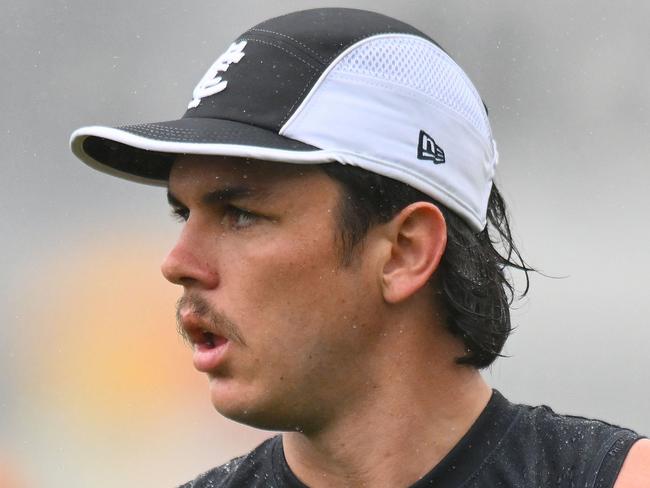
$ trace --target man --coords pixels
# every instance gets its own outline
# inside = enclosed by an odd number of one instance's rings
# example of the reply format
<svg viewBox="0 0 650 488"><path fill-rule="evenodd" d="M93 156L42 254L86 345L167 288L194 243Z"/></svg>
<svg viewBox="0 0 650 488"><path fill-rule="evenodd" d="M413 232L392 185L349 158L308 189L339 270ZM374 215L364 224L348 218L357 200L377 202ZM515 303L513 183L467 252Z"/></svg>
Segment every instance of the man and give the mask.
<svg viewBox="0 0 650 488"><path fill-rule="evenodd" d="M650 444L634 432L597 421L556 415L549 408L514 405L488 387L478 372L497 358L510 331L509 306L513 291L503 274L506 266L530 272L512 242L503 200L492 182L498 157L483 101L463 71L433 40L410 26L379 14L349 9L315 9L275 18L257 25L238 38L198 82L182 120L117 128L87 127L75 131L70 141L75 155L97 169L137 181L167 185L170 206L184 225L179 240L162 265L164 277L185 289L178 306L179 330L192 346L194 367L209 376L212 404L226 417L260 428L285 432L246 455L200 476L185 486L435 487L543 486L650 487Z"/></svg>

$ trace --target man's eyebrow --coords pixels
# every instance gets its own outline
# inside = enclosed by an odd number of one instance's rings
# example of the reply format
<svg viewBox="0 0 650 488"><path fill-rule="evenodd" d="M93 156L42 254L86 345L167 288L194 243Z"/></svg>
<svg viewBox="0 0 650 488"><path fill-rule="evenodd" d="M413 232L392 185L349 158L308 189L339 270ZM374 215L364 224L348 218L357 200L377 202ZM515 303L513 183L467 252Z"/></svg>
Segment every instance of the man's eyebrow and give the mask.
<svg viewBox="0 0 650 488"><path fill-rule="evenodd" d="M178 198L174 196L172 192L168 189L167 190L167 199L170 206L175 208L184 207L185 207Z"/></svg>
<svg viewBox="0 0 650 488"><path fill-rule="evenodd" d="M228 186L210 191L204 194L201 198L201 202L206 205L212 205L221 202L225 202L242 198L261 198L269 194L269 190L258 187L254 187L242 185ZM169 189L167 191L167 199L171 207L186 207L176 195Z"/></svg>
<svg viewBox="0 0 650 488"><path fill-rule="evenodd" d="M234 200L242 198L259 198L265 195L267 192L258 187L253 188L253 187L242 185L235 186L228 186L208 192L201 198L203 204L209 205L221 202Z"/></svg>

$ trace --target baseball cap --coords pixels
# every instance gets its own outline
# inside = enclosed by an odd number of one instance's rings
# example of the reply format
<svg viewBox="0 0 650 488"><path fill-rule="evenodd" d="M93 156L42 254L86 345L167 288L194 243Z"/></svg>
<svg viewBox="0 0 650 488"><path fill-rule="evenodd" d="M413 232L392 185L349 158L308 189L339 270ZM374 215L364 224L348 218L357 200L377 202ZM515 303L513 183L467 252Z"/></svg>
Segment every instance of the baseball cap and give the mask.
<svg viewBox="0 0 650 488"><path fill-rule="evenodd" d="M486 226L487 205L498 157L484 103L467 75L434 40L408 24L374 12L343 8L320 8L291 13L262 22L241 35L217 59L195 86L185 112L181 119L116 127L90 126L73 131L70 142L73 153L91 167L116 176L148 184L165 185L172 165L177 154L219 155L300 164L339 163L353 165L408 184L440 202L462 217L478 232Z"/></svg>

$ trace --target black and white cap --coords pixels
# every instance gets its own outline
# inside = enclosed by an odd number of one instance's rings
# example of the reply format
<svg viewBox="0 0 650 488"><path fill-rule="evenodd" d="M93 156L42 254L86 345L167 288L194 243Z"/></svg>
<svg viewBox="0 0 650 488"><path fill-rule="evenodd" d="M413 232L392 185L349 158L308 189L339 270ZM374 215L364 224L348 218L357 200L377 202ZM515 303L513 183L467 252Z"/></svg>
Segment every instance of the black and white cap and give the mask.
<svg viewBox="0 0 650 488"><path fill-rule="evenodd" d="M75 155L98 170L135 181L165 185L175 154L221 155L302 164L333 162L354 165L413 186L459 214L477 231L485 228L487 203L498 158L484 104L468 76L432 39L409 25L380 14L355 9L325 8L297 12L268 20L246 31L215 61L195 87L184 116L178 120L117 127L89 126L74 131L69 142Z"/></svg>

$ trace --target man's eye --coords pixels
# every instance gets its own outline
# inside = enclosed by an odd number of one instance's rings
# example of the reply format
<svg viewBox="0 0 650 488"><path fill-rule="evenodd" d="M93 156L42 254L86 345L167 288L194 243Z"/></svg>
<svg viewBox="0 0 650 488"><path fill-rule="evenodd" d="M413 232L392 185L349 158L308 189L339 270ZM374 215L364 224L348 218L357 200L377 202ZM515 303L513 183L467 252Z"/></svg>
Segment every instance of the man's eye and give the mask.
<svg viewBox="0 0 650 488"><path fill-rule="evenodd" d="M172 208L171 210L171 214L174 219L182 223L187 221L189 217L189 210L184 208Z"/></svg>
<svg viewBox="0 0 650 488"><path fill-rule="evenodd" d="M259 220L260 216L237 207L229 205L225 209L224 216L222 222L223 224L237 229L241 229L249 227Z"/></svg>

